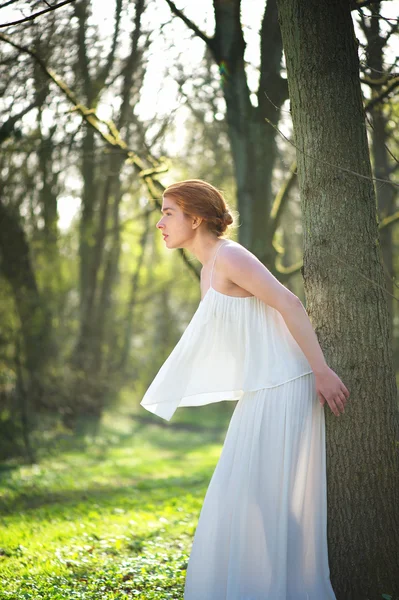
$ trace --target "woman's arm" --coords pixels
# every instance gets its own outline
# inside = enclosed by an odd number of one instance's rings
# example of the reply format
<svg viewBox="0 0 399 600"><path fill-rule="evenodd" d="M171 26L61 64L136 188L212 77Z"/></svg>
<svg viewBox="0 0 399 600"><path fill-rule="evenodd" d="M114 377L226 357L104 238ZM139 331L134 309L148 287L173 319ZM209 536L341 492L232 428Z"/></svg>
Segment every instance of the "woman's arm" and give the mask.
<svg viewBox="0 0 399 600"><path fill-rule="evenodd" d="M220 254L219 263L220 267L230 280L280 312L289 330L306 357L314 373L316 380L316 388L321 404L327 402L336 416L343 412L349 392L338 376L327 364L315 332L306 311L299 298L279 282L265 266L251 253L241 246L226 246Z"/></svg>

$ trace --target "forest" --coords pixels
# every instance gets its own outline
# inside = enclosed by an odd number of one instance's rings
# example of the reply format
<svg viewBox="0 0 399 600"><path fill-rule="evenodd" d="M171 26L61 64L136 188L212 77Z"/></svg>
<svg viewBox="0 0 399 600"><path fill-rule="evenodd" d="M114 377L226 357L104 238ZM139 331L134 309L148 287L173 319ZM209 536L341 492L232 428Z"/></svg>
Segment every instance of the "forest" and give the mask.
<svg viewBox="0 0 399 600"><path fill-rule="evenodd" d="M203 496L220 452L234 403L227 402L194 409L181 408L170 424L148 414L138 403L185 329L200 302L200 263L183 249L167 250L158 229L164 188L176 181L201 178L222 190L235 218L230 237L249 249L279 281L302 300L327 360L352 392L342 420L326 413L330 577L339 600L399 600L399 426L397 384L399 380L399 17L399 0L333 0L325 4L314 0L106 0L0 0L0 599L183 599L184 574Z"/></svg>

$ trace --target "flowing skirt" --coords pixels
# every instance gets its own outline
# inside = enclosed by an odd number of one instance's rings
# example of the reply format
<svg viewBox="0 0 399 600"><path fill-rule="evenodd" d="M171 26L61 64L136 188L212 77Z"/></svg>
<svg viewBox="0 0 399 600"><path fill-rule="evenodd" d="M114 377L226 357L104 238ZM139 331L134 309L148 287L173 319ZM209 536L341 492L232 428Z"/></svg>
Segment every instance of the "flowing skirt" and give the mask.
<svg viewBox="0 0 399 600"><path fill-rule="evenodd" d="M330 582L326 530L326 475L324 410L316 394L314 374L310 373L278 386L245 393L234 409L220 456L206 493L196 529L186 574L184 600L335 600L335 595Z"/></svg>

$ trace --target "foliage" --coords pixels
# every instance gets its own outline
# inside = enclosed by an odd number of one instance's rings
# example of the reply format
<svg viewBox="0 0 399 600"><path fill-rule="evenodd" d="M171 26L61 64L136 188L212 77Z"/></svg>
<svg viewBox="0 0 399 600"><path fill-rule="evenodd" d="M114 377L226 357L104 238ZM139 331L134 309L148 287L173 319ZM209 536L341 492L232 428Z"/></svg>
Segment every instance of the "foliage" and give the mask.
<svg viewBox="0 0 399 600"><path fill-rule="evenodd" d="M0 457L31 454L29 438L37 439L32 432L41 419L62 419L63 424L75 428L89 415L101 416L102 409L116 404L122 389L128 388L138 394L142 393L190 320L200 296L196 278L187 268L182 273L179 253L168 254L155 227L159 217L156 202L146 197L146 190L130 167L86 127L55 84L51 84L30 55L18 53L18 61L9 62L14 50L2 41L0 69L4 77L2 112L5 121L12 115L16 99L31 108L2 141L0 206L12 220L22 242L11 249L6 242L0 249L0 320L5 332L0 338L0 430L8 434L2 437ZM131 40L133 55L126 44L112 44L112 31L103 32L92 2L77 3L57 15L46 15L37 27L33 22L11 32L13 41L32 46L41 59L58 74L80 100L106 118L112 116L125 142L144 155L160 139L155 151L163 151L163 141L170 138L170 117L140 120L137 110L151 42L145 3L139 1L128 7L118 1L106 9L114 30L115 39ZM181 160L175 171L186 177L196 176L215 181L233 197L232 171L225 125L220 119L203 128L198 120L187 121L188 137L191 129L196 142L189 150L190 165ZM44 348L42 332L27 320L32 310L23 311L17 301L23 296L27 305L33 295L49 341ZM218 95L214 87L204 86L200 103L193 100L206 113L206 102ZM195 81L198 94L209 65L205 62ZM16 262L10 274L3 268L11 254ZM68 227L64 221L75 213ZM27 278L30 282L30 289L24 290Z"/></svg>
<svg viewBox="0 0 399 600"><path fill-rule="evenodd" d="M130 597L149 600L182 599L186 566L199 513L205 492L220 452L227 421L233 407L229 406L212 405L199 409L179 409L173 424L167 424L154 417L149 419L150 423L143 425L139 417L146 419L142 409L122 414L107 413L97 435L77 436L62 430L44 431L39 455L40 462L29 466L11 460L3 464L0 480L0 494L3 526L0 535L0 600L10 599L49 600L72 598L112 600Z"/></svg>

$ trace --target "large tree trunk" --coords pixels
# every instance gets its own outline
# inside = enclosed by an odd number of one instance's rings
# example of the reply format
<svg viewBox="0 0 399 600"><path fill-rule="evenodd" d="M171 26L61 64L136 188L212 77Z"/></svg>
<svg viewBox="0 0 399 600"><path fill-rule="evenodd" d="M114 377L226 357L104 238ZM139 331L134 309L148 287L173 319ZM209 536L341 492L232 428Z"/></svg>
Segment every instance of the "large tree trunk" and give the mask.
<svg viewBox="0 0 399 600"><path fill-rule="evenodd" d="M376 216L376 200L373 186L359 79L357 50L349 3L345 0L332 0L326 3L315 0L278 0L280 23L285 51L297 154L304 227L304 280L308 310L328 363L340 376L351 392L346 412L339 420L327 410L328 531L331 578L338 600L361 600L381 598L383 593L393 595L399 593L397 572L399 541L398 419L395 380L392 363L391 336Z"/></svg>

